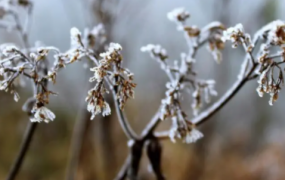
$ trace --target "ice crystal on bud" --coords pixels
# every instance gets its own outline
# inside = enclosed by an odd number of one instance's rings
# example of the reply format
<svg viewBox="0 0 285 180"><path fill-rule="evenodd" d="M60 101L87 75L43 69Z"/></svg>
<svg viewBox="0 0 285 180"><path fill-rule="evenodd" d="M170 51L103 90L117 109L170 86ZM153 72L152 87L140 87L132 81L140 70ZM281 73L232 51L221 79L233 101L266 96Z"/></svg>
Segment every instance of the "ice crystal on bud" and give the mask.
<svg viewBox="0 0 285 180"><path fill-rule="evenodd" d="M53 82L54 85L56 82L56 77L57 73L54 71L48 71L48 76L49 80Z"/></svg>
<svg viewBox="0 0 285 180"><path fill-rule="evenodd" d="M88 47L93 49L93 48L97 47L97 48L103 44L106 40L106 32L103 24L99 24L92 29L93 30L85 29L84 34L84 41L85 43Z"/></svg>
<svg viewBox="0 0 285 180"><path fill-rule="evenodd" d="M88 104L87 106L87 110L92 113L91 120L95 118L96 115L102 113L103 117L104 116L110 115L111 111L109 104L106 102L102 94L102 90L100 89L103 87L99 87L100 85L96 87L95 88L88 91L88 95L86 99L86 100Z"/></svg>
<svg viewBox="0 0 285 180"><path fill-rule="evenodd" d="M37 49L38 53L42 56L47 56L49 51L49 49L42 47Z"/></svg>
<svg viewBox="0 0 285 180"><path fill-rule="evenodd" d="M183 74L189 74L187 73L195 74L192 69L193 63L195 63L195 59L193 59L190 57L185 53L181 53L181 65L179 69L180 73Z"/></svg>
<svg viewBox="0 0 285 180"><path fill-rule="evenodd" d="M263 97L265 92L264 89L265 88L261 85L260 84L256 90L259 96L259 97Z"/></svg>
<svg viewBox="0 0 285 180"><path fill-rule="evenodd" d="M273 74L274 64L270 64L272 65L267 65L267 67L262 69L261 72L262 72L260 76L258 81L257 81L259 85L256 90L259 96L262 97L264 96L264 93L266 93L270 95L269 105L273 105L276 100L277 102L278 96L278 95L281 89L281 85L283 85L284 80L283 73L280 67L279 68L279 75L277 79L276 78L275 79ZM277 66L278 68L278 65Z"/></svg>
<svg viewBox="0 0 285 180"><path fill-rule="evenodd" d="M94 71L94 75L95 76L91 77L89 81L92 82L96 80L100 81L101 80L103 79L106 74L106 73L103 67L101 66L96 67L90 68L91 71Z"/></svg>
<svg viewBox="0 0 285 180"><path fill-rule="evenodd" d="M31 122L43 122L41 121L48 123L51 121L53 121L55 118L56 117L54 113L50 110L44 106L40 106L42 107L37 107L33 109L34 115L31 119L30 117Z"/></svg>
<svg viewBox="0 0 285 180"><path fill-rule="evenodd" d="M173 10L167 14L167 16L169 20L174 22L179 23L186 21L190 16L189 12L188 12L183 8L177 8Z"/></svg>
<svg viewBox="0 0 285 180"><path fill-rule="evenodd" d="M236 38L235 37L240 34L244 32L243 25L241 24L237 24L236 26L228 28L228 29L223 32L223 39L224 41L228 40L232 40L230 41L234 42Z"/></svg>
<svg viewBox="0 0 285 180"><path fill-rule="evenodd" d="M122 61L122 57L120 53L120 52L122 49L121 45L117 43L110 43L107 51L102 53L100 53L100 57L102 58L100 61L100 65L104 68L109 68L112 63L120 63Z"/></svg>
<svg viewBox="0 0 285 180"><path fill-rule="evenodd" d="M194 143L198 140L202 138L203 138L204 135L201 132L194 128L192 128L191 131L187 132L187 134L184 140L186 143Z"/></svg>
<svg viewBox="0 0 285 180"><path fill-rule="evenodd" d="M2 45L0 48L2 52L2 53L4 56L8 56L16 53L17 52L15 51L19 49L14 45Z"/></svg>
<svg viewBox="0 0 285 180"><path fill-rule="evenodd" d="M176 139L181 139L183 142L188 143L194 143L200 139L203 138L203 134L198 130L194 127L196 126L192 124L184 124L183 121L179 120L177 117L173 117L172 119L173 123L171 128L169 132L169 137L172 142L176 142Z"/></svg>
<svg viewBox="0 0 285 180"><path fill-rule="evenodd" d="M99 64L95 67L89 69L94 72L94 76L89 79L90 82L96 81L95 87L88 92L88 96L86 99L88 105L87 109L92 113L92 120L95 116L95 115L102 112L102 115L109 115L111 111L108 103L104 101L103 94L107 91L103 85L103 82L107 80L107 84L115 86L111 88L116 89L114 94L116 94L116 99L119 103L120 108L123 109L126 102L129 98L134 98L134 89L136 86L136 84L132 82L133 78L133 74L129 70L124 68L121 66L122 60L121 52L122 48L120 44L116 43L110 43L108 48L106 52L100 53L100 57ZM109 83L112 82L113 84Z"/></svg>
<svg viewBox="0 0 285 180"><path fill-rule="evenodd" d="M194 98L192 104L193 115L196 116L197 116L199 112L201 107L202 107L202 101L201 90L202 89L198 88L192 93L192 97Z"/></svg>
<svg viewBox="0 0 285 180"><path fill-rule="evenodd" d="M168 57L167 52L166 50L159 45L148 44L148 45L141 47L141 51L143 52L147 52L150 53L151 57L157 59L161 60L165 60Z"/></svg>
<svg viewBox="0 0 285 180"><path fill-rule="evenodd" d="M222 59L222 55L221 50L225 49L224 48L224 44L225 45L223 41L222 42L222 37L221 35L217 33L218 34L213 35L209 40L208 46L207 49L211 52L214 59L217 63L221 63Z"/></svg>
<svg viewBox="0 0 285 180"><path fill-rule="evenodd" d="M101 36L105 37L106 35L105 36L106 32L103 24L99 24L93 28L91 32L95 37Z"/></svg>
<svg viewBox="0 0 285 180"><path fill-rule="evenodd" d="M192 27L188 26L183 27L181 29L185 31L189 37L196 37L200 35L200 29L196 26L190 26Z"/></svg>
<svg viewBox="0 0 285 180"><path fill-rule="evenodd" d="M70 31L71 37L75 39L76 41L78 37L81 36L81 32L75 27L71 28Z"/></svg>
<svg viewBox="0 0 285 180"><path fill-rule="evenodd" d="M104 104L102 114L103 116L107 116L111 114L111 110L109 104L106 102L104 102Z"/></svg>
<svg viewBox="0 0 285 180"><path fill-rule="evenodd" d="M71 43L72 46L81 47L83 46L81 38L81 32L75 27L74 27L70 29L70 33Z"/></svg>
<svg viewBox="0 0 285 180"><path fill-rule="evenodd" d="M204 80L206 81L201 81L198 83L198 87L196 89L193 93L192 95L193 97L192 107L193 111L193 115L196 116L197 116L200 110L203 105L203 99L206 103L210 103L211 101L211 97L219 95L215 89L215 81L213 80Z"/></svg>
<svg viewBox="0 0 285 180"><path fill-rule="evenodd" d="M109 48L108 47L109 52L120 51L122 50L122 46L120 44L116 43L110 43Z"/></svg>
<svg viewBox="0 0 285 180"><path fill-rule="evenodd" d="M123 81L119 84L122 86L120 86L118 91L117 93L117 97L120 103L120 108L123 109L126 102L129 98L134 98L134 89L136 86L136 84L128 80L121 80Z"/></svg>
<svg viewBox="0 0 285 180"><path fill-rule="evenodd" d="M18 102L20 98L19 94L15 91L13 94L14 94L14 101L17 102Z"/></svg>
<svg viewBox="0 0 285 180"><path fill-rule="evenodd" d="M268 33L268 41L272 44L277 45L281 45L285 43L285 23L280 21L276 21L275 25L274 23L272 28Z"/></svg>
<svg viewBox="0 0 285 180"><path fill-rule="evenodd" d="M271 93L270 96L269 105L273 106L273 104L276 100L277 102L278 96L278 92L273 92L275 93Z"/></svg>
<svg viewBox="0 0 285 180"><path fill-rule="evenodd" d="M215 89L215 81L213 80L208 80L204 83L206 84L204 87L204 91L205 101L206 103L210 103L211 101L211 97L213 96L217 96L218 94L216 90Z"/></svg>
<svg viewBox="0 0 285 180"><path fill-rule="evenodd" d="M233 48L237 47L237 46L241 41L240 39L243 35L244 37L244 32L243 25L241 24L237 24L235 27L231 27L224 31L223 32L223 37L220 39L225 42L226 41L231 41L233 44Z"/></svg>

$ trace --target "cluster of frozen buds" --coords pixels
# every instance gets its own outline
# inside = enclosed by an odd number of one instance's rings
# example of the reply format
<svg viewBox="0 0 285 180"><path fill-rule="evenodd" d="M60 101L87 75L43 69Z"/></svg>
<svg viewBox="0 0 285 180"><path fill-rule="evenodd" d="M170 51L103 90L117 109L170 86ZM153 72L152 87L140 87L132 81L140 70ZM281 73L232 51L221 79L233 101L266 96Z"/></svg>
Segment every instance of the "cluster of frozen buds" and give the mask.
<svg viewBox="0 0 285 180"><path fill-rule="evenodd" d="M244 32L244 29L242 24L237 24L236 26L228 28L227 30L223 31L223 35L222 39L224 42L227 41L231 41L233 43L232 46L234 48L235 48L240 44L245 44L247 48L247 52L251 52L254 46L251 41L251 38L249 34Z"/></svg>
<svg viewBox="0 0 285 180"><path fill-rule="evenodd" d="M16 91L16 87L23 85L24 85L23 80L20 75L23 73L26 68L31 68L28 61L17 47L11 44L6 44L2 45L1 45L0 49L1 53L0 68L0 76L2 76L0 83L0 90L6 91L6 92L10 91L11 94L14 94L14 99L17 103L20 97L18 93Z"/></svg>
<svg viewBox="0 0 285 180"><path fill-rule="evenodd" d="M222 23L218 22L213 22L207 25L201 29L198 27L194 25L190 26L186 24L186 19L190 18L189 12L188 12L183 8L178 8L168 13L168 18L172 21L176 22L177 26L177 29L184 32L185 37L188 44L188 46L193 46L191 47L197 48L198 45L207 42L208 44L208 48L207 48L211 53L214 59L219 64L222 60L222 56L221 52L224 48L224 41L222 40L223 34L222 34L225 29L224 25Z"/></svg>
<svg viewBox="0 0 285 180"><path fill-rule="evenodd" d="M209 52L211 52L212 55L214 59L217 63L220 63L222 60L222 55L221 50L223 50L225 45L224 41L222 40L223 34L223 30L224 32L225 28L223 24L219 22L213 22L202 28L201 33L202 37L201 38L202 43L206 39L208 40L208 44L207 48Z"/></svg>
<svg viewBox="0 0 285 180"><path fill-rule="evenodd" d="M280 65L285 62L285 56L284 58L285 50L284 46L285 40L285 22L278 20L270 23L262 28L258 34L262 38L266 41L260 47L260 51L259 55L258 60L259 67L256 73L260 76L258 81L258 85L257 92L260 97L263 97L265 92L270 95L269 105L272 105L277 99L282 86L284 85L284 80L283 71ZM280 47L281 51L276 54L271 53L270 48L274 46ZM278 72L276 75L274 72L276 68ZM278 61L274 59L281 59Z"/></svg>
<svg viewBox="0 0 285 180"><path fill-rule="evenodd" d="M232 47L235 48L239 45L242 44L244 44L246 46L247 50L247 52L251 52L254 46L251 41L251 38L249 34L244 32L244 29L242 24L237 24L236 26L228 28L228 29L223 32L223 36L222 39L224 42L229 41L233 42L232 43Z"/></svg>
<svg viewBox="0 0 285 180"><path fill-rule="evenodd" d="M168 18L172 21L176 22L178 29L183 31L189 47L189 53L181 53L181 60L179 61L175 60L173 65L168 62L168 55L166 50L159 45L149 44L141 48L141 52L148 52L152 58L156 60L160 63L162 70L164 70L171 81L166 84L167 89L165 98L161 100L160 119L164 120L168 118L172 120L172 125L169 132L169 136L172 141L176 139L182 139L184 142L189 143L195 142L199 139L203 137L203 134L196 129L194 124L189 121L185 112L181 107L182 93L185 88L191 92L193 96L193 101L192 105L193 113L195 117L203 106L203 101L209 103L212 95L216 97L217 93L214 89L215 82L212 80L197 80L197 73L193 70L195 52L199 47L205 43L209 43L209 49L213 54L218 63L221 59L220 50L224 48L224 43L222 40L222 32L225 28L221 23L217 22L211 23L200 30L197 26L189 26L185 25L186 20L190 17L189 13L182 8L178 8L169 13L168 14Z"/></svg>
<svg viewBox="0 0 285 180"><path fill-rule="evenodd" d="M141 52L149 52L152 58L157 60L161 64L161 68L167 73L171 81L166 84L167 89L166 93L166 97L161 101L161 106L160 119L165 120L163 119L171 118L172 122L172 127L170 128L169 135L170 139L174 142L177 141L174 139L180 139L184 142L189 143L195 142L199 139L203 137L203 134L197 130L194 126L187 118L186 113L182 110L180 102L182 98L181 92L184 87L190 82L191 84L195 83L191 80L186 78L190 75L195 75L195 72L192 71L192 67L195 60L190 57L184 53L181 54L181 62L179 67L179 61L175 61L174 65L170 66L166 61L167 57L167 53L165 49L164 49L159 45L154 45L150 44L141 48ZM174 79L173 73L176 74L176 79Z"/></svg>
<svg viewBox="0 0 285 180"><path fill-rule="evenodd" d="M88 95L86 98L87 104L88 102L87 110L92 113L91 119L94 119L96 114L102 113L103 116L106 116L111 114L111 110L109 105L106 101L103 96L106 93L108 93L107 89L104 86L103 81L99 81L94 88L88 91Z"/></svg>
<svg viewBox="0 0 285 180"><path fill-rule="evenodd" d="M122 61L123 59L121 54L122 46L116 43L110 43L107 51L100 54L101 58L98 65L90 69L90 70L94 72L94 76L90 78L90 82L96 81L95 88L91 89L88 93L86 100L88 103L88 109L92 114L91 120L98 114L102 112L103 117L110 114L110 108L108 103L104 100L104 95L107 91L104 86L104 81L111 87L109 88L114 88L116 95L116 100L118 100L121 109L123 109L126 102L129 98L134 98L134 89L137 85L131 81L133 81L133 74L129 70L122 67Z"/></svg>
<svg viewBox="0 0 285 180"><path fill-rule="evenodd" d="M45 77L41 74L46 70L45 64L42 60L47 56L47 53L43 53L42 49L32 50L32 48L28 57L18 48L16 46L7 44L6 46L5 44L0 47L2 56L0 61L1 71L1 75L3 79L0 84L0 90L6 90L6 91L10 90L11 93L14 93L14 100L18 101L20 97L19 96L15 89L18 83L22 81L21 77L23 76L32 79L35 84L36 93L34 98L35 102L33 103L33 107L28 110L35 115L31 117L31 122L48 122L53 120L56 116L47 108L43 106L49 103L49 95L54 93L46 89Z"/></svg>
<svg viewBox="0 0 285 180"><path fill-rule="evenodd" d="M257 68L256 74L260 76L258 82L257 92L260 97L263 97L265 92L266 93L270 94L269 104L272 105L278 98L279 93L284 82L283 69L279 66L285 62L285 50L284 46L285 42L285 23L280 20L276 20L266 25L257 32L253 40L254 43L258 39L262 39L265 41L261 45L258 54L258 58L256 63L254 59L253 65L257 65L258 69ZM233 47L237 47L238 44L243 44L246 49L247 47L247 52L251 53L254 46L251 39L249 34L244 33L243 25L239 24L234 27L229 28L224 32L223 41L229 40L233 42ZM270 49L274 47L278 47L282 50L276 54L273 54ZM274 71L276 69L278 70L277 77ZM278 61L274 59L282 59ZM254 58L253 56L250 58Z"/></svg>
<svg viewBox="0 0 285 180"><path fill-rule="evenodd" d="M31 79L34 84L35 96L26 101L23 107L23 110L27 111L31 116L30 120L33 122L47 122L51 121L55 119L55 114L43 105L48 104L49 98L49 94L54 94L54 93L46 89L46 79L43 77L46 75L47 67L44 61L49 51L44 48L36 48L26 49L22 50L13 44L2 44L0 48L1 53L0 58L0 74L1 78L0 85L0 90L9 91L14 95L14 99L17 103L20 97L16 90L19 85L21 86L25 85L23 78L24 77ZM33 3L29 0L2 0L0 3L0 9L1 27L10 30L15 30L19 31L24 34L25 29L19 21L20 16L19 12L19 8L23 7L26 8L26 12L28 17Z"/></svg>
<svg viewBox="0 0 285 180"><path fill-rule="evenodd" d="M270 94L270 98L269 103L271 105L278 99L278 95L281 89L281 85L284 85L284 79L282 70L277 64L277 66L279 69L279 74L277 79L278 80L274 79L274 74L273 74L275 66L276 65L270 65L264 70L263 70L262 74L261 74L259 79L258 82L259 85L257 89L258 95L261 97L263 97L264 93L266 93Z"/></svg>
<svg viewBox="0 0 285 180"><path fill-rule="evenodd" d="M184 23L190 16L189 12L184 9L186 8L177 8L173 10L168 13L167 16L169 20L175 22L179 24Z"/></svg>
<svg viewBox="0 0 285 180"><path fill-rule="evenodd" d="M18 86L20 77L26 77L32 80L34 84L35 96L32 101L28 100L24 106L29 108L22 108L32 115L30 119L33 122L49 122L54 120L55 116L53 112L49 110L46 106L49 102L49 95L55 93L48 90L47 87L47 82L52 81L55 85L58 72L69 64L80 61L84 57L97 65L97 66L91 69L94 73L94 77L89 80L97 82L94 88L89 91L86 100L88 103L88 111L92 112L92 120L96 114L100 113L104 116L109 115L111 111L109 105L105 100L103 95L108 92L104 85L104 80L106 75L107 82L116 88L117 98L122 109L128 98L134 97L134 89L136 84L132 82L133 78L133 74L127 69L121 67L122 61L122 57L120 52L122 48L119 44L111 43L107 51L100 54L101 59L98 63L95 52L98 52L103 46L106 39L105 31L103 25L99 24L90 31L86 30L84 35L76 28L71 28L70 32L71 42L71 48L65 52L60 52L60 50L51 46L47 46L37 43L35 46L28 49L21 50L21 49L12 44L4 44L0 46L1 55L0 66L0 90L9 91L14 94L15 101L19 101L19 95L16 91L15 87ZM54 62L53 66L49 68L47 65L47 59L53 52Z"/></svg>
<svg viewBox="0 0 285 180"><path fill-rule="evenodd" d="M170 139L174 142L176 142L176 139L181 139L186 143L192 143L203 137L203 134L195 128L195 125L190 122L187 118L187 117L186 113L182 110L180 102L181 96L181 90L184 86L178 82L172 83L168 82L167 85L168 90L166 92L166 98L162 100L161 107L160 119L163 120L169 118L171 118L172 122L172 125L170 129L169 134Z"/></svg>
<svg viewBox="0 0 285 180"><path fill-rule="evenodd" d="M54 120L56 116L55 115L53 112L42 104L41 103L37 103L32 110L32 113L35 115L30 118L31 122L42 122L49 123L49 122Z"/></svg>
<svg viewBox="0 0 285 180"><path fill-rule="evenodd" d="M275 45L277 46L281 46L285 44L285 25L284 21L278 20L272 22L266 26L264 27L268 28L269 26L270 30L269 31L264 34L267 34L267 44Z"/></svg>

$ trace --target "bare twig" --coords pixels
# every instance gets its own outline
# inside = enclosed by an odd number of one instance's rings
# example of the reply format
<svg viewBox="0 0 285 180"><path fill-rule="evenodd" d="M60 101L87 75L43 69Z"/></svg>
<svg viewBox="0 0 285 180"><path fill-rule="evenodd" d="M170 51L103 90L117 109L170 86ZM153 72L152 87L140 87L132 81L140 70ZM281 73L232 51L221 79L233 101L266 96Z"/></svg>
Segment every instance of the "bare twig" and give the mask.
<svg viewBox="0 0 285 180"><path fill-rule="evenodd" d="M223 107L225 107L224 106L241 88L248 80L252 79L251 75L252 75L254 71L258 64L256 63L255 62L254 58L251 52L248 52L248 53L246 56L244 61L247 61L249 55L252 62L253 62L252 66L249 71L246 75L245 77L242 77L236 81L232 87L220 98L220 100L215 103L209 108L203 112L198 116L193 119L192 122L197 125L199 125L205 122ZM247 49L245 45L244 48L246 52L247 50ZM246 69L244 70L242 70L242 72L246 72ZM244 68L247 68L246 65Z"/></svg>
<svg viewBox="0 0 285 180"><path fill-rule="evenodd" d="M146 144L146 148L148 157L150 161L152 169L156 176L156 179L159 180L164 180L165 178L162 172L161 167L161 161L162 151L162 147L160 143L159 139L155 138L151 138L153 139L147 141Z"/></svg>
<svg viewBox="0 0 285 180"><path fill-rule="evenodd" d="M116 98L116 87L111 88L115 90L112 90L113 94L113 98L115 103L115 107L118 119L123 131L124 131L124 132L129 139L137 140L138 138L136 134L132 129L130 125L128 119L127 121L126 117L120 108L119 103L119 102Z"/></svg>
<svg viewBox="0 0 285 180"><path fill-rule="evenodd" d="M6 179L7 180L14 180L20 169L30 145L35 131L37 126L37 123L28 122L27 128L21 145L20 150L14 162Z"/></svg>
<svg viewBox="0 0 285 180"><path fill-rule="evenodd" d="M33 137L35 131L37 126L37 123L35 123L29 122L22 143L20 150L15 160L9 173L7 177L7 180L11 180L15 179L16 176L20 169ZM29 46L27 30L29 25L29 19L32 12L32 7L29 7L28 14L29 14L26 20L27 20L27 23L25 28L23 28L20 21L19 20L18 14L14 13L13 12L13 16L17 25L17 29L20 35L21 35L21 39L23 42L24 47L28 50ZM22 52L18 51L22 57L26 57L25 58L28 62L30 62L29 58L27 58ZM24 75L30 78L32 77L28 74L24 72L23 73ZM13 72L15 70L11 69L5 69L5 70ZM30 112L27 114L31 115ZM35 85L34 85L35 87L37 86Z"/></svg>
<svg viewBox="0 0 285 180"><path fill-rule="evenodd" d="M17 72L21 73L28 78L32 79L32 76L29 74L25 72L19 72L18 70L11 68L4 68L4 71L7 72L12 72L16 73Z"/></svg>

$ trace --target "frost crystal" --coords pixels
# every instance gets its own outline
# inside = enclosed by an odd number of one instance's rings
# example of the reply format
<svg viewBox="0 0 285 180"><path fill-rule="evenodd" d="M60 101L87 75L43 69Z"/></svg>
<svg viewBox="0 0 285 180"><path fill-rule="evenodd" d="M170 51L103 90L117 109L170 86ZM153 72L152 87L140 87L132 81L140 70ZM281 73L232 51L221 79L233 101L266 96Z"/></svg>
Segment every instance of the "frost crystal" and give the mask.
<svg viewBox="0 0 285 180"><path fill-rule="evenodd" d="M177 8L173 10L167 14L168 19L171 21L176 22L182 22L186 20L186 19L190 17L189 11L188 13L184 8Z"/></svg>
<svg viewBox="0 0 285 180"><path fill-rule="evenodd" d="M45 121L43 122L49 123L49 122L54 120L56 116L55 115L53 112L44 106L38 108L36 108L35 112L34 117L30 118L31 122L40 122Z"/></svg>

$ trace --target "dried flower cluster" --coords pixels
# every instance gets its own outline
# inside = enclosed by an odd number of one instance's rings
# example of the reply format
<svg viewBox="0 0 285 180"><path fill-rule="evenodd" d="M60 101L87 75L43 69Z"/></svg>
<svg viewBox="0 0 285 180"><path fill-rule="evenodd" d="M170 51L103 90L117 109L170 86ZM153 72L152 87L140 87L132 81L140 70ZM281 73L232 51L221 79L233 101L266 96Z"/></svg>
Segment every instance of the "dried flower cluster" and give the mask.
<svg viewBox="0 0 285 180"><path fill-rule="evenodd" d="M111 114L111 111L109 105L104 99L103 95L108 92L104 86L104 79L106 79L107 83L112 86L116 86L116 99L120 102L120 107L122 110L126 102L130 98L134 98L134 89L137 85L131 81L133 81L133 75L130 71L126 69L121 66L122 62L122 58L121 53L122 48L119 44L115 43L111 43L108 49L105 53L101 53L99 62L98 66L91 68L91 71L94 71L94 76L90 78L90 82L96 81L96 86L88 92L88 97L85 99L88 103L88 109L92 114L91 120L96 115L102 111L103 116Z"/></svg>
<svg viewBox="0 0 285 180"><path fill-rule="evenodd" d="M186 22L186 21L190 16L189 12L188 12L183 8L177 8L173 10L167 14L167 16L169 20L175 22L176 24L177 22L179 26L182 23Z"/></svg>
<svg viewBox="0 0 285 180"><path fill-rule="evenodd" d="M182 8L178 8L167 14L169 20L176 22L178 31L183 31L189 47L189 53L181 53L181 61L175 61L173 65L172 65L167 62L168 56L167 51L159 45L150 44L141 48L141 51L150 53L151 57L157 60L161 65L161 67L166 73L171 81L166 84L167 89L166 96L162 101L161 108L161 114L160 118L163 120L169 117L172 121L172 126L169 132L170 139L173 141L178 138L187 143L192 143L203 137L203 134L196 129L194 124L190 121L181 106L182 94L183 89L186 89L190 92L192 92L193 100L192 107L194 116L198 115L200 110L203 106L203 102L209 103L212 96L216 96L217 92L214 90L215 80L202 80L197 78L197 73L193 71L193 67L196 61L195 56L197 49L208 41L209 49L217 62L220 62L222 57L220 51L224 47L224 43L222 40L222 33L225 28L221 23L217 22L211 23L200 30L197 26L187 26L186 21L190 16L190 14Z"/></svg>
<svg viewBox="0 0 285 180"><path fill-rule="evenodd" d="M271 106L277 99L282 86L284 85L284 81L283 70L281 66L285 61L285 56L284 58L285 50L284 44L285 42L285 22L278 20L267 25L263 30L265 30L261 36L261 37L267 41L261 45L260 50L261 51L258 60L259 67L256 73L260 75L258 82L259 86L258 85L257 91L260 97L263 97L264 93L270 94L270 98L269 103ZM277 47L281 50L277 54L273 54L272 51L273 47Z"/></svg>
<svg viewBox="0 0 285 180"><path fill-rule="evenodd" d="M0 82L0 90L8 91L14 94L14 100L19 101L19 95L16 91L16 87L23 81L22 76L32 80L34 87L35 94L34 97L35 101L32 109L28 110L34 115L29 119L33 122L45 122L47 123L55 119L55 114L45 106L49 103L49 95L57 93L48 90L47 86L47 82L52 81L54 85L56 83L57 75L61 69L72 63L80 61L84 56L96 65L90 70L94 72L94 77L90 78L90 82L96 81L95 87L89 91L86 100L88 103L87 110L92 113L92 120L97 114L102 113L103 116L111 114L111 111L109 105L104 98L104 94L108 92L104 83L107 83L111 89L116 88L116 97L120 104L120 107L123 108L127 100L134 97L134 89L136 85L133 81L133 74L128 70L122 67L122 58L121 53L122 47L116 43L111 43L107 51L100 54L101 59L98 61L95 54L106 40L104 25L100 24L91 30L86 29L84 35L76 28L71 28L70 32L71 42L71 48L65 52L61 52L58 48L50 46L45 46L38 43L33 47L28 49L22 49L13 44L3 44L0 48L1 55L0 66L0 75L2 79ZM48 68L48 58L51 53L53 53L54 62L52 67ZM18 1L18 5L24 6L26 1ZM12 1L2 2L1 6L6 3L12 3ZM19 24L18 30L22 32L22 28ZM18 14L14 14L16 18Z"/></svg>
<svg viewBox="0 0 285 180"><path fill-rule="evenodd" d="M255 39L260 39L265 41L261 45L259 51L257 55L258 57L257 61L253 61L253 64L256 64L257 66L256 74L259 75L258 85L257 92L260 97L264 97L264 93L268 93L270 96L269 104L272 105L277 99L282 86L284 85L284 81L283 70L280 65L285 62L285 56L284 58L285 50L284 46L285 40L285 23L282 21L276 20L263 27L263 28L255 34ZM233 47L237 47L238 44L244 44L244 45L248 52L251 52L254 46L250 37L250 35L244 33L243 25L239 24L234 27L227 29L224 33L223 40L231 40L233 44ZM274 46L282 50L276 54L272 53ZM279 61L276 60L279 59Z"/></svg>

